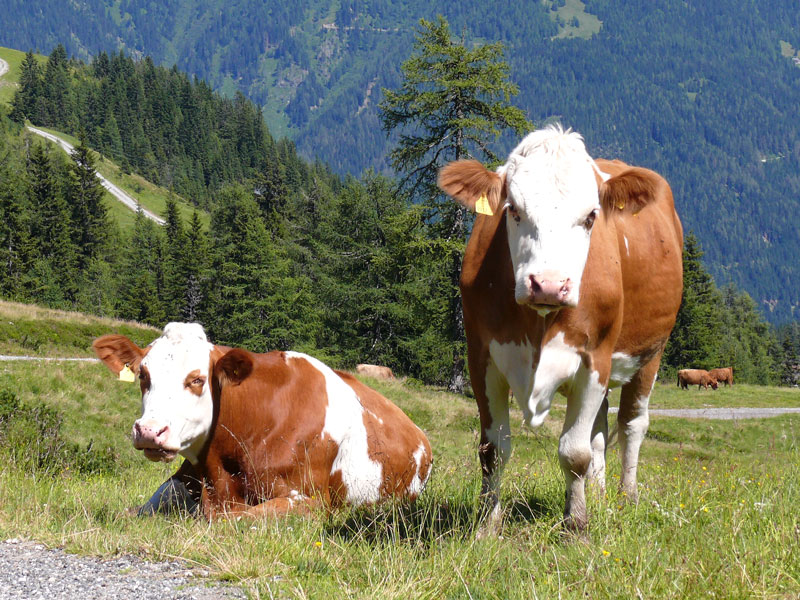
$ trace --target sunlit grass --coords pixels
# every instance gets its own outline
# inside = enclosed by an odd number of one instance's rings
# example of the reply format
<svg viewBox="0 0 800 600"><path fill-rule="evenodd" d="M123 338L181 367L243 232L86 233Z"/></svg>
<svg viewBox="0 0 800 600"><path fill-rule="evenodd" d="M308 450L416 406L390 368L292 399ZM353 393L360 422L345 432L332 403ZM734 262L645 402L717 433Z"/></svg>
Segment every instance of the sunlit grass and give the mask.
<svg viewBox="0 0 800 600"><path fill-rule="evenodd" d="M75 552L106 556L127 552L152 560L180 559L240 586L258 598L635 598L793 598L800 594L800 515L795 508L800 504L800 416L740 421L691 421L653 416L640 463L640 502L632 505L618 490L620 464L616 445L608 453L607 494L589 490L590 528L583 536L566 533L560 525L564 490L556 452L564 409L556 408L540 430L521 428L521 413L512 411L513 453L503 480L504 524L499 538L479 539L475 536L480 475L477 457L478 419L473 400L428 387L392 382L368 381L412 416L427 431L436 459L428 488L415 504L393 504L276 520L208 522L179 515L136 518L128 511L144 502L178 466L147 462L131 446L128 432L139 411L138 387L116 381L102 365L77 363L9 363L0 365L0 389L12 388L24 404L43 402L64 411L63 436L79 444L104 444L113 448L117 467L111 474L80 475L66 471L53 475L24 472L6 460L0 468L0 537L28 537ZM758 396L782 401L784 390L738 385L725 393L739 403ZM671 402L670 397L723 397L655 387L654 404Z"/></svg>

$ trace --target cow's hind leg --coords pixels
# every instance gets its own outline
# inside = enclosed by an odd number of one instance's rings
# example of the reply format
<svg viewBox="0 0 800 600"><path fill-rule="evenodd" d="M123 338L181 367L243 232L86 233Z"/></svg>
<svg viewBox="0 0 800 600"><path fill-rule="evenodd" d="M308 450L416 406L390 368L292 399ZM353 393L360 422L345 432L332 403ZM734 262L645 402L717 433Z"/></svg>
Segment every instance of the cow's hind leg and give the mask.
<svg viewBox="0 0 800 600"><path fill-rule="evenodd" d="M660 352L656 357L642 367L631 380L622 387L618 417L618 431L620 447L622 468L620 486L623 493L634 502L638 499L637 474L639 451L649 425L648 405L661 357Z"/></svg>
<svg viewBox="0 0 800 600"><path fill-rule="evenodd" d="M605 476L606 466L606 451L608 436L608 391L606 391L605 397L597 413L592 430L591 437L592 458L591 467L589 473L589 483L598 491L603 495L606 488Z"/></svg>
<svg viewBox="0 0 800 600"><path fill-rule="evenodd" d="M501 476L511 451L508 395L509 385L490 358L485 369L484 389L474 386L479 411L481 427L481 435L479 454L482 472L482 485L481 494L483 522L479 532L480 536L497 534L502 521L502 511L500 503L500 488Z"/></svg>

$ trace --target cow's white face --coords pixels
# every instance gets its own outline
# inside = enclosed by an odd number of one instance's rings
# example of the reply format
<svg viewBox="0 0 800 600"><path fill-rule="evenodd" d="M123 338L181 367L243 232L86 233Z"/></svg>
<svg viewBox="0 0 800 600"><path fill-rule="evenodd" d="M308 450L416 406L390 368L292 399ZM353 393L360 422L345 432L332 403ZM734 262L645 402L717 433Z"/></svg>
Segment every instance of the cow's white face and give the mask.
<svg viewBox="0 0 800 600"><path fill-rule="evenodd" d="M213 408L211 385L209 374L212 346L199 324L171 323L165 327L163 335L153 342L141 362L139 374L142 391L142 417L135 422L133 429L134 446L144 451L145 457L155 461L171 461L179 452L194 463L208 436L212 424Z"/></svg>
<svg viewBox="0 0 800 600"><path fill-rule="evenodd" d="M578 303L581 279L588 255L591 233L600 208L594 163L587 153L580 135L553 129L547 129L530 134L520 143L499 172L505 177L506 213L508 240L515 278L515 298L518 303L530 306L542 315L564 307L574 307Z"/></svg>

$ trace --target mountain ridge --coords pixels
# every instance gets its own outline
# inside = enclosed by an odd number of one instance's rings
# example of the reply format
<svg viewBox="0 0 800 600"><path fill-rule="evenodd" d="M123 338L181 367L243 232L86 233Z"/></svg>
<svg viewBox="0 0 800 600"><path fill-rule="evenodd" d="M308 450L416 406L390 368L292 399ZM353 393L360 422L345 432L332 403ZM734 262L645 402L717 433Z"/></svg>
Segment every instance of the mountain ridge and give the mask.
<svg viewBox="0 0 800 600"><path fill-rule="evenodd" d="M34 1L1 0L8 14L20 14L21 27L0 34L0 43L14 36L18 48L63 42L70 53L87 58L95 51L123 48L163 64L175 59L181 68L209 80L216 89L242 91L261 105L272 135L290 135L305 158L323 160L336 172L358 174L367 167L388 173L387 155L393 141L382 132L376 106L381 88L396 88L401 81L399 66L409 55L418 17L432 18L440 11L467 43L502 40L513 79L521 88L515 100L538 126L556 119L583 134L592 155L620 159L657 170L670 180L686 230L698 233L710 270L721 285L731 282L750 292L773 323L797 318L800 302L797 285L800 229L783 215L792 214L800 193L800 125L792 116L800 100L797 82L800 73L787 49L800 47L796 6L787 0L778 0L767 11L754 1L705 5L670 1L656 7L631 0L558 0L515 6L486 6L473 1L454 5L413 1L398 6L383 0L367 4L356 0L310 2L302 12L277 3L242 0L195 5L184 0L173 0L145 9L133 1L86 0L81 10ZM511 149L516 141L505 137L494 144L501 156ZM57 33L73 22L71 38ZM40 23L31 18L36 9L43 11ZM601 25L587 31L588 20Z"/></svg>

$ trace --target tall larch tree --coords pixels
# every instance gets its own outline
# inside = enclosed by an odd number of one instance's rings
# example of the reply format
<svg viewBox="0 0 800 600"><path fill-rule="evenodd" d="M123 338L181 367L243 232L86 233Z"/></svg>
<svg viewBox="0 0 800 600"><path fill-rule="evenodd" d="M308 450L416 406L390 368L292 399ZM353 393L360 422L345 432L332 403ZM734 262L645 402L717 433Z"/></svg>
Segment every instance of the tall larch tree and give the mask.
<svg viewBox="0 0 800 600"><path fill-rule="evenodd" d="M441 264L433 295L445 305L431 308L431 313L444 317L444 339L452 345L452 367L446 377L449 389L460 392L465 388L465 345L461 304L458 294L458 283L468 224L466 209L442 196L436 187L437 171L449 161L472 158L492 162L498 158L491 147L503 130L510 129L519 134L532 129L522 110L510 104L511 97L517 94L519 88L509 80L509 67L505 61L502 44L468 44L464 37L454 40L447 21L441 16L435 21L421 20L411 57L402 64L403 82L398 90L383 89L384 98L380 105L382 125L387 134L399 130L399 142L390 155L392 166L401 177L400 186L413 200L424 204L431 237L430 253Z"/></svg>

